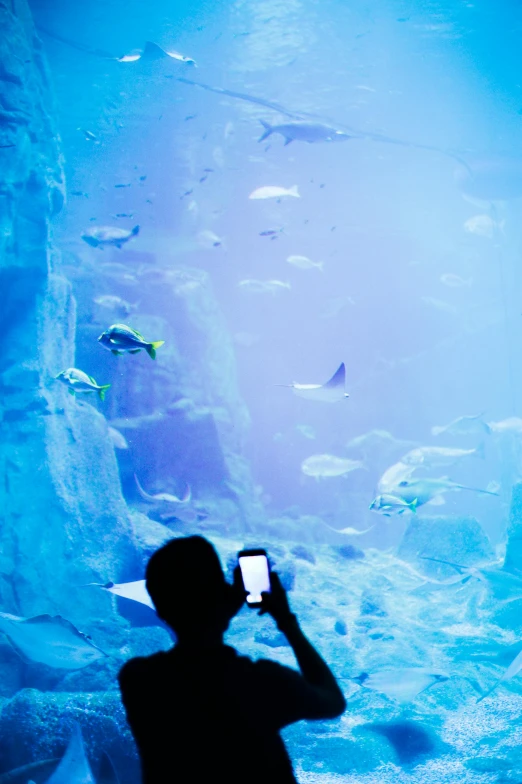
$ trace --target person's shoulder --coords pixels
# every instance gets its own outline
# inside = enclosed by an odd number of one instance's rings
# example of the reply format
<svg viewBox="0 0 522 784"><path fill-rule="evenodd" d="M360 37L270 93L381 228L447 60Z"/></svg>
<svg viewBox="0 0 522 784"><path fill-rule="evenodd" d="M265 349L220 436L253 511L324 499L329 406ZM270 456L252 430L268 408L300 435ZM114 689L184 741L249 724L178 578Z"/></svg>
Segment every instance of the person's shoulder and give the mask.
<svg viewBox="0 0 522 784"><path fill-rule="evenodd" d="M165 654L160 652L147 657L136 657L125 662L121 668L118 675L118 679L120 683L128 682L136 678L140 678L150 672L154 671Z"/></svg>

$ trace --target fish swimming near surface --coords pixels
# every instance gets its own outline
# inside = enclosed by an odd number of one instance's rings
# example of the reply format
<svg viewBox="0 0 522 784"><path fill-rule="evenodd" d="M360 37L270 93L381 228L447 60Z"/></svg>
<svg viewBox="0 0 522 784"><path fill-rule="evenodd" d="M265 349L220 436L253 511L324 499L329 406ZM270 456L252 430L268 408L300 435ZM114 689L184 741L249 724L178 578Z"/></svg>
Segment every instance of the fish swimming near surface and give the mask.
<svg viewBox="0 0 522 784"><path fill-rule="evenodd" d="M400 702L409 702L435 684L445 682L450 678L447 674L423 668L402 668L388 669L370 673L364 672L352 680L357 682L361 686L385 694L389 697Z"/></svg>
<svg viewBox="0 0 522 784"><path fill-rule="evenodd" d="M311 269L317 269L323 271L324 262L315 262L305 256L297 255L292 255L286 258L286 262L302 270Z"/></svg>
<svg viewBox="0 0 522 784"><path fill-rule="evenodd" d="M127 441L121 432L113 427L108 426L108 433L111 441L113 445L116 449L125 450L129 450L129 445Z"/></svg>
<svg viewBox="0 0 522 784"><path fill-rule="evenodd" d="M348 398L349 394L345 391L346 375L344 361L339 367L331 378L324 384L303 384L295 382L287 385L280 384L276 385L291 388L296 395L303 398L319 402L333 403Z"/></svg>
<svg viewBox="0 0 522 784"><path fill-rule="evenodd" d="M156 350L164 344L164 341L155 341L151 342L147 341L140 333L124 324L116 324L111 326L99 336L98 341L108 350L117 355L125 353L138 354L143 348L152 359L156 359Z"/></svg>
<svg viewBox="0 0 522 784"><path fill-rule="evenodd" d="M192 66L196 66L195 60L189 57L183 55L176 51L164 49L154 42L146 41L145 45L143 49L136 49L129 53L115 59L122 63L135 62L140 60L152 62L157 60L169 58L186 65Z"/></svg>
<svg viewBox="0 0 522 784"><path fill-rule="evenodd" d="M390 517L393 515L401 515L409 511L415 514L417 506L416 498L412 501L407 501L400 497L389 493L382 493L373 500L369 507L371 511L380 512L383 516Z"/></svg>
<svg viewBox="0 0 522 784"><path fill-rule="evenodd" d="M271 198L279 199L283 197L290 196L296 198L300 198L297 184L288 188L277 186L266 186L260 187L251 192L248 199L255 200L273 199Z"/></svg>
<svg viewBox="0 0 522 784"><path fill-rule="evenodd" d="M273 280L262 281L255 279L246 279L239 282L238 285L241 289L250 293L267 294L269 293L273 295L280 293L285 290L290 290L291 287L290 283L272 279Z"/></svg>
<svg viewBox="0 0 522 784"><path fill-rule="evenodd" d="M466 457L478 457L484 460L485 454L484 444L481 445L475 449L463 449L447 447L438 447L428 446L415 448L402 457L399 461L405 465L427 468L446 466L450 466L459 460Z"/></svg>
<svg viewBox="0 0 522 784"><path fill-rule="evenodd" d="M327 454L311 455L303 461L301 465L301 470L304 474L315 478L336 477L343 476L355 470L365 467L362 461L347 459Z"/></svg>
<svg viewBox="0 0 522 784"><path fill-rule="evenodd" d="M444 477L437 479L430 478L416 479L412 478L401 481L394 489L394 493L408 503L416 502L417 506L425 505L447 492L452 491L460 491L465 490L482 494L494 496L499 496L498 492L486 489L475 488L453 482Z"/></svg>
<svg viewBox="0 0 522 784"><path fill-rule="evenodd" d="M72 734L64 755L56 769L45 784L96 784L95 780L88 761L80 726L77 722L74 722Z"/></svg>
<svg viewBox="0 0 522 784"><path fill-rule="evenodd" d="M321 123L302 121L290 122L277 125L273 125L261 120L264 130L258 141L261 142L267 139L271 135L275 133L283 136L285 140L284 144L285 146L294 141L301 141L310 143L325 142L348 140L354 136Z"/></svg>
<svg viewBox="0 0 522 784"><path fill-rule="evenodd" d="M102 249L107 246L112 246L120 249L124 244L134 237L138 235L140 228L138 224L131 230L125 230L121 228L108 226L94 227L86 231L81 237L85 242L93 247Z"/></svg>
<svg viewBox="0 0 522 784"><path fill-rule="evenodd" d="M94 378L88 375L82 371L76 368L68 368L57 375L55 379L67 386L69 393L73 395L80 393L97 393L102 402L105 398L106 391L110 388L111 384L103 385L98 385Z"/></svg>
<svg viewBox="0 0 522 784"><path fill-rule="evenodd" d="M154 605L150 596L146 589L146 580L139 580L118 584L111 582L105 584L93 583L88 583L87 586L93 586L98 587L116 596L142 604L154 610Z"/></svg>
<svg viewBox="0 0 522 784"><path fill-rule="evenodd" d="M16 651L24 660L58 669L77 670L92 664L107 655L95 645L70 622L60 616L41 615L29 618L25 618L5 613L0 613L0 632L4 633Z"/></svg>
<svg viewBox="0 0 522 784"><path fill-rule="evenodd" d="M482 435L491 433L491 429L489 425L482 420L483 414L476 415L466 415L459 417L448 424L443 426L432 426L431 431L432 435L437 436L442 434L455 435L455 436L477 434Z"/></svg>

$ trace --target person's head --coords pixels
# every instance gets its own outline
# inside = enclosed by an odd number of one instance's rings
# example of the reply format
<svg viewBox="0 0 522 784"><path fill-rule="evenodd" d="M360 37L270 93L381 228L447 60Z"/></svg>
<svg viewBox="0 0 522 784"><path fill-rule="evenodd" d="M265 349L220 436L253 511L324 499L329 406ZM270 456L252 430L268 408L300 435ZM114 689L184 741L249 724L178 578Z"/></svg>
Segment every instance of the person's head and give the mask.
<svg viewBox="0 0 522 784"><path fill-rule="evenodd" d="M238 609L232 609L231 593L233 588L227 584L218 556L212 544L201 536L190 536L172 540L155 552L149 560L146 571L146 587L156 609L158 616L172 628L180 639L222 636L228 627L230 620Z"/></svg>

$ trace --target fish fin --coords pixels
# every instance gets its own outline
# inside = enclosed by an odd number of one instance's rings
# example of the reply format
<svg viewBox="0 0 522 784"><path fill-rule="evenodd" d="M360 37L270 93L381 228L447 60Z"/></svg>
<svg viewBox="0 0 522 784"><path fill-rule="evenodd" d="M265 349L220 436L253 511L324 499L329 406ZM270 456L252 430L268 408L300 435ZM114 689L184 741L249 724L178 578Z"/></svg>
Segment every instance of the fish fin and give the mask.
<svg viewBox="0 0 522 784"><path fill-rule="evenodd" d="M409 506L412 512L415 513L417 512L417 508L419 503L418 498L415 498L410 504Z"/></svg>
<svg viewBox="0 0 522 784"><path fill-rule="evenodd" d="M140 349L134 349L129 351L130 354L136 354L140 352L142 350Z"/></svg>
<svg viewBox="0 0 522 784"><path fill-rule="evenodd" d="M124 353L115 349L111 349L111 353L113 353L113 355L119 356L123 354Z"/></svg>
<svg viewBox="0 0 522 784"><path fill-rule="evenodd" d="M163 345L165 341L156 341L151 343L146 346L146 350L149 355L152 359L156 359L156 349Z"/></svg>
<svg viewBox="0 0 522 784"><path fill-rule="evenodd" d="M135 236L139 233L140 229L140 227L139 225L135 225L131 231L131 236Z"/></svg>
<svg viewBox="0 0 522 784"><path fill-rule="evenodd" d="M344 385L345 381L345 366L343 361L339 367L334 374L323 386L326 387L335 387L339 386Z"/></svg>
<svg viewBox="0 0 522 784"><path fill-rule="evenodd" d="M104 401L106 392L106 390L110 388L111 384L107 384L102 386L98 388L98 394L101 401Z"/></svg>
<svg viewBox="0 0 522 784"><path fill-rule="evenodd" d="M288 194L293 196L296 197L300 197L299 191L298 189L298 185L292 185L288 190Z"/></svg>
<svg viewBox="0 0 522 784"><path fill-rule="evenodd" d="M270 136L273 132L273 127L269 124L266 122L262 120L260 120L260 121L262 125L265 130L264 132L258 140L258 142L262 142L263 141Z"/></svg>
<svg viewBox="0 0 522 784"><path fill-rule="evenodd" d="M192 493L191 486L187 483L186 487L185 492L180 500L181 503L189 503L192 497Z"/></svg>
<svg viewBox="0 0 522 784"><path fill-rule="evenodd" d="M68 389L69 394L74 396L75 395L75 391L70 386Z"/></svg>
<svg viewBox="0 0 522 784"><path fill-rule="evenodd" d="M294 140L290 137L285 137L285 139L284 146L288 146Z"/></svg>
<svg viewBox="0 0 522 784"><path fill-rule="evenodd" d="M97 382L96 381L92 376L88 376L88 377L91 382L92 383L96 385Z"/></svg>

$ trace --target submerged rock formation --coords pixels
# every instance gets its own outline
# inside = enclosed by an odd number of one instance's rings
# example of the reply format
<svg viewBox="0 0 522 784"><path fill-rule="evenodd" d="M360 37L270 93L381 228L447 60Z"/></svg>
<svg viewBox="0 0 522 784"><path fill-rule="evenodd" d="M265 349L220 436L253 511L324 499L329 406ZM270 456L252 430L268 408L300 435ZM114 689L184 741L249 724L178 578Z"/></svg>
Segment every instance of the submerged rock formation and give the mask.
<svg viewBox="0 0 522 784"><path fill-rule="evenodd" d="M59 257L52 245L51 221L63 204L64 185L59 138L52 119L52 98L44 58L25 0L0 5L0 213L1 217L0 288L1 294L0 323L4 340L0 369L0 389L2 438L0 444L0 609L25 617L44 612L61 613L85 628L89 618L110 613L110 600L80 586L87 582L126 578L134 570L135 550L131 521L120 491L117 467L104 419L91 407L72 398L54 378L59 371L74 364L75 304L68 281L60 275Z"/></svg>

